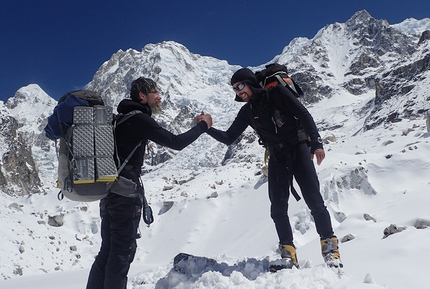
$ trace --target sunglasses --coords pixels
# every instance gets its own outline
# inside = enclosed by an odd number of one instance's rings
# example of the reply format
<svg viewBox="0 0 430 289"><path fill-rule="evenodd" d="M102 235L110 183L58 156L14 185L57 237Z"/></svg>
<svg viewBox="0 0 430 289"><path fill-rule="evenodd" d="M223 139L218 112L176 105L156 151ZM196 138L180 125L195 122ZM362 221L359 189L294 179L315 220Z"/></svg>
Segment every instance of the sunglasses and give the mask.
<svg viewBox="0 0 430 289"><path fill-rule="evenodd" d="M245 86L245 84L243 83L239 83L241 84L237 85L237 87L233 87L233 90L236 92L240 92Z"/></svg>

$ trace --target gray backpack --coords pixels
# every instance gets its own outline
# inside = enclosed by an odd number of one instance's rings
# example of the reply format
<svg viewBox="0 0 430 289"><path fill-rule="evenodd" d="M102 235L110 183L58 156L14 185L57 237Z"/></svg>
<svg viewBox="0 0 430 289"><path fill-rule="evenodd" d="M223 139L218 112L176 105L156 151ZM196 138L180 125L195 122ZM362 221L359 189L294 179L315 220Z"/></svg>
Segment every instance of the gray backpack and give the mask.
<svg viewBox="0 0 430 289"><path fill-rule="evenodd" d="M100 200L112 192L127 197L137 197L141 193L134 182L119 175L130 158L141 144L139 142L122 164L117 168L116 161L119 165L119 159L116 154L114 133L116 126L141 111L133 111L127 114L114 115L111 107L105 106L101 97L98 93L86 90L79 90L65 94L60 100L52 115L48 119L48 124L45 130L47 136L56 140L59 135L58 164L58 178L57 185L61 190L57 196L60 200L65 197L73 201L88 202Z"/></svg>

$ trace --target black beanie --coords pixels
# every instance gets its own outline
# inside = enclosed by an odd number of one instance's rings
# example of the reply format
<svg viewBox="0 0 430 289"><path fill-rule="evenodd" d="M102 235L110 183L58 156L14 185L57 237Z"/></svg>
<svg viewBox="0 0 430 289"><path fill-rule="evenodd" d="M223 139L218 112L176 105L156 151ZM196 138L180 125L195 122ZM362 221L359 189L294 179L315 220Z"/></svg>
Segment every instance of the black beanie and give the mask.
<svg viewBox="0 0 430 289"><path fill-rule="evenodd" d="M231 85L233 85L238 82L242 82L246 83L250 86L254 87L255 88L262 88L259 84L256 76L250 69L246 68L242 68L235 72L231 78Z"/></svg>

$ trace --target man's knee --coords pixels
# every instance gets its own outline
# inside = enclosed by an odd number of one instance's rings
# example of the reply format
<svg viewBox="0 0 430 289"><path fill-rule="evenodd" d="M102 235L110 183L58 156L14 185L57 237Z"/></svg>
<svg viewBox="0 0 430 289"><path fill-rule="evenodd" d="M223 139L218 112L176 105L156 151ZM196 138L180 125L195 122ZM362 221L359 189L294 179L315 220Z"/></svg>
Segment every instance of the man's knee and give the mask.
<svg viewBox="0 0 430 289"><path fill-rule="evenodd" d="M277 220L288 219L288 215L287 210L286 208L280 208L272 207L270 215L272 219L276 222Z"/></svg>

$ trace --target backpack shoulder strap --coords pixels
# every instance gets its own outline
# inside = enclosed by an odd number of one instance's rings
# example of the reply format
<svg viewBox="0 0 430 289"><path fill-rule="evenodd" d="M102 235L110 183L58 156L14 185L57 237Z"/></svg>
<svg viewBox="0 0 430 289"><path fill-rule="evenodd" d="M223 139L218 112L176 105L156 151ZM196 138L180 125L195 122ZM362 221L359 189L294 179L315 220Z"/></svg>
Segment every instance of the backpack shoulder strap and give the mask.
<svg viewBox="0 0 430 289"><path fill-rule="evenodd" d="M137 114L142 113L142 111L138 110L134 110L124 114L120 114L115 118L114 125L114 129L119 125L124 122L131 117Z"/></svg>
<svg viewBox="0 0 430 289"><path fill-rule="evenodd" d="M118 169L117 172L118 176L120 173L124 168L130 159L137 149L141 146L142 142L141 140L134 148L127 157Z"/></svg>
<svg viewBox="0 0 430 289"><path fill-rule="evenodd" d="M114 121L113 125L113 129L115 142L115 147L116 157L119 165L121 163L117 152L118 152L116 145L116 137L115 133L116 127L122 123L123 123L128 119L137 114L142 113L142 111L138 110L134 110L125 114L117 115L117 116ZM137 149L141 146L142 142L141 140L134 148L123 162L118 169L117 174L119 175L120 173L124 168L130 159Z"/></svg>

